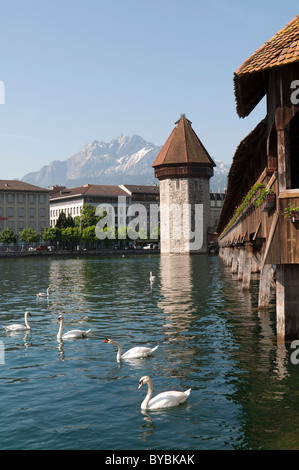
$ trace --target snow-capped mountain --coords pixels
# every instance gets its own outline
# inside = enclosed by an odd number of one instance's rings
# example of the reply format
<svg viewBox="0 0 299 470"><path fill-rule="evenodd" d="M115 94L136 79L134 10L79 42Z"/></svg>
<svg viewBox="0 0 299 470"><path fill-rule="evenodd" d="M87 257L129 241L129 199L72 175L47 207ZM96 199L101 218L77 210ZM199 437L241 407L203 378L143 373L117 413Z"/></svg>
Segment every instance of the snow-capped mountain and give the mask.
<svg viewBox="0 0 299 470"><path fill-rule="evenodd" d="M56 185L61 185L69 187L76 187L87 183L100 184L149 184L158 183L154 176L154 172L152 165L162 146L157 146L136 135L127 137L120 134L117 138L108 143L96 140L85 145L81 150L71 157L64 161L55 160L48 165L43 167L38 171L26 174L22 179L25 182L43 187L48 187ZM223 190L226 186L226 179L229 168L228 164L216 161L217 166L214 169L214 176L210 182L211 191Z"/></svg>

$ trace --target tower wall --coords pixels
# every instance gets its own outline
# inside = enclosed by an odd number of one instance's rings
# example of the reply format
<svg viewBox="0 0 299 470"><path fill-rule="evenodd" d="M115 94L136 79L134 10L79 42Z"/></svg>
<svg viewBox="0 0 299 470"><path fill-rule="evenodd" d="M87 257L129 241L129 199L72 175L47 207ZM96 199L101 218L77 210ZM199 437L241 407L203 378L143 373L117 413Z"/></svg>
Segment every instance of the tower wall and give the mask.
<svg viewBox="0 0 299 470"><path fill-rule="evenodd" d="M161 253L207 253L208 249L207 242L207 233L210 216L209 178L168 178L160 181L160 202L161 218Z"/></svg>

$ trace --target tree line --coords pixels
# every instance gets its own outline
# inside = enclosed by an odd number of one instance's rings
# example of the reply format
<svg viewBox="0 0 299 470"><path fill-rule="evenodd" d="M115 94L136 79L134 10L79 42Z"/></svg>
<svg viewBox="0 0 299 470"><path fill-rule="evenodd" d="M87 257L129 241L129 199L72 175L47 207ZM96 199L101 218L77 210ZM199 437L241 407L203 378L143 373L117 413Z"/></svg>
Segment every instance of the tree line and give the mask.
<svg viewBox="0 0 299 470"><path fill-rule="evenodd" d="M61 211L57 220L55 227L45 227L42 234L31 228L23 229L19 234L19 240L24 243L27 248L31 245L38 243L42 240L55 248L65 248L72 249L76 246L87 245L93 248L97 248L101 241L96 237L95 226L101 218L106 216L105 211L101 217L95 215L95 207L85 203L82 208L80 216L74 218L70 215L67 216L64 211ZM0 242L4 244L17 244L17 237L11 228L6 228L0 232ZM119 239L126 243L132 240L129 237L127 227L122 227ZM115 236L115 240L106 238L102 242L107 246L118 240L118 234L116 230ZM147 234L141 234L142 240L146 242ZM158 228L155 234L152 234L152 238L158 238Z"/></svg>

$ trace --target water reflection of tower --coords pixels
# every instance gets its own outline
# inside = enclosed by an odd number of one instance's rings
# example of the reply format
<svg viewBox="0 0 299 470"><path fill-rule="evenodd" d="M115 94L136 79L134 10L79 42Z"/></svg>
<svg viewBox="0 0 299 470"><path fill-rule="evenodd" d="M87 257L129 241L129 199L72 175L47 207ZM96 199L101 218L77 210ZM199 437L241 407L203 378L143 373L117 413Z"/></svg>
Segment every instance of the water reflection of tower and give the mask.
<svg viewBox="0 0 299 470"><path fill-rule="evenodd" d="M163 310L166 316L165 327L165 335L167 335L169 341L179 340L179 335L185 332L189 332L195 306L192 297L191 259L191 255L163 255L160 259L161 293L161 297L158 303L159 308Z"/></svg>

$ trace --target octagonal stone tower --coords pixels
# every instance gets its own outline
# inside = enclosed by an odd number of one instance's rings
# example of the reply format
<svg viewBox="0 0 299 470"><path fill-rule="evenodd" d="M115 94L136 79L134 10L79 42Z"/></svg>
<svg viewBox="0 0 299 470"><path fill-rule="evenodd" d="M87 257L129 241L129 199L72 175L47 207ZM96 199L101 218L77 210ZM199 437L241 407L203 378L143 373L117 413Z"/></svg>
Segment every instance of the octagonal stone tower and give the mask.
<svg viewBox="0 0 299 470"><path fill-rule="evenodd" d="M155 175L160 181L160 218L161 254L172 253L208 253L207 233L210 215L210 203L209 180L213 174L214 162L192 128L189 120L182 114L153 164Z"/></svg>

